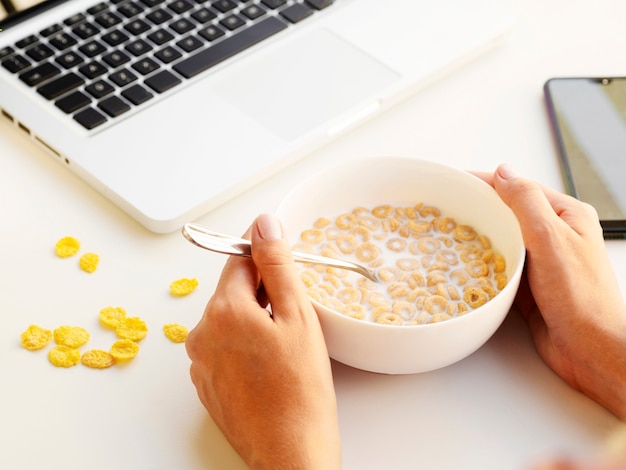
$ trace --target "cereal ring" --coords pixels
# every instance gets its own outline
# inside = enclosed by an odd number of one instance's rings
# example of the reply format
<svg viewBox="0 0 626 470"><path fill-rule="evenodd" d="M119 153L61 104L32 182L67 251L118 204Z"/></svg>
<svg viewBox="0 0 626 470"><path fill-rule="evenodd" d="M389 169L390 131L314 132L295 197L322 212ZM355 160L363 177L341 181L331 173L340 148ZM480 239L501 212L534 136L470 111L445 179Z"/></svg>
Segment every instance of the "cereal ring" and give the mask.
<svg viewBox="0 0 626 470"><path fill-rule="evenodd" d="M417 308L415 304L410 302L404 301L395 301L392 306L392 312L396 315L400 316L404 320L409 321L413 319L417 313Z"/></svg>
<svg viewBox="0 0 626 470"><path fill-rule="evenodd" d="M419 287L410 291L407 295L407 300L411 302L416 302L418 298L423 297L430 297L431 295L429 291L421 287Z"/></svg>
<svg viewBox="0 0 626 470"><path fill-rule="evenodd" d="M107 327L112 328L117 327L122 320L126 317L126 310L121 307L106 307L101 309L99 313L99 318L102 324Z"/></svg>
<svg viewBox="0 0 626 470"><path fill-rule="evenodd" d="M94 253L86 253L80 257L79 262L79 267L84 271L88 273L92 273L96 271L98 264L99 260L99 256Z"/></svg>
<svg viewBox="0 0 626 470"><path fill-rule="evenodd" d="M403 321L400 316L391 312L387 312L381 314L377 316L375 322L379 324L390 325L402 325Z"/></svg>
<svg viewBox="0 0 626 470"><path fill-rule="evenodd" d="M504 257L499 255L496 255L493 260L494 266L494 272L499 273L501 273L505 271L506 267L506 263Z"/></svg>
<svg viewBox="0 0 626 470"><path fill-rule="evenodd" d="M464 294L463 299L471 308L477 308L485 304L488 300L487 295L484 290L478 287L471 287L466 290Z"/></svg>
<svg viewBox="0 0 626 470"><path fill-rule="evenodd" d="M62 258L66 258L74 255L79 252L80 246L80 242L76 238L68 236L60 239L55 246L55 251L56 255Z"/></svg>
<svg viewBox="0 0 626 470"><path fill-rule="evenodd" d="M365 318L365 310L363 306L355 303L355 304L346 305L344 314L349 317L354 318L358 320L361 320Z"/></svg>
<svg viewBox="0 0 626 470"><path fill-rule="evenodd" d="M369 215L362 215L358 217L358 224L363 227L373 232L379 230L380 226L381 226L381 222L375 218Z"/></svg>
<svg viewBox="0 0 626 470"><path fill-rule="evenodd" d="M52 332L49 330L33 324L28 327L21 335L21 345L26 349L32 351L41 349L48 345L52 338Z"/></svg>
<svg viewBox="0 0 626 470"><path fill-rule="evenodd" d="M401 258L397 260L396 261L396 266L400 269L404 271L408 271L411 272L417 270L419 267L419 263L417 259L411 258Z"/></svg>
<svg viewBox="0 0 626 470"><path fill-rule="evenodd" d="M376 307L382 307L390 309L391 305L387 298L382 292L375 291L370 293L367 297L367 301L371 306Z"/></svg>
<svg viewBox="0 0 626 470"><path fill-rule="evenodd" d="M138 341L142 339L147 335L148 329L146 323L138 317L126 317L119 323L115 329L115 332L118 337L122 339L129 339L134 341Z"/></svg>
<svg viewBox="0 0 626 470"><path fill-rule="evenodd" d="M506 274L502 273L495 273L495 278L497 285L498 290L502 290L507 285L508 281Z"/></svg>
<svg viewBox="0 0 626 470"><path fill-rule="evenodd" d="M440 249L441 245L440 241L432 237L424 237L417 240L417 246L420 252L426 254L433 254Z"/></svg>
<svg viewBox="0 0 626 470"><path fill-rule="evenodd" d="M318 229L307 229L302 232L300 237L303 242L308 243L315 245L321 243L324 239L324 234L322 230Z"/></svg>
<svg viewBox="0 0 626 470"><path fill-rule="evenodd" d="M446 283L447 281L447 277L444 272L438 271L432 271L427 274L426 279L426 285L429 287L435 286L440 283Z"/></svg>
<svg viewBox="0 0 626 470"><path fill-rule="evenodd" d="M412 324L415 324L420 325L425 324L429 322L430 316L427 312L423 311L421 311L413 321Z"/></svg>
<svg viewBox="0 0 626 470"><path fill-rule="evenodd" d="M370 230L362 226L358 226L354 228L351 231L354 236L359 238L362 242L367 242L370 240L371 234Z"/></svg>
<svg viewBox="0 0 626 470"><path fill-rule="evenodd" d="M433 295L425 299L424 305L424 309L431 314L435 314L445 312L447 309L448 303L447 299L439 295Z"/></svg>
<svg viewBox="0 0 626 470"><path fill-rule="evenodd" d="M417 272L413 272L407 281L408 285L413 289L417 287L422 287L426 285L426 282L423 275L421 273Z"/></svg>
<svg viewBox="0 0 626 470"><path fill-rule="evenodd" d="M457 226L456 222L453 218L449 217L442 217L444 218L439 218L437 221L437 226L440 232L447 234L452 232L456 227Z"/></svg>
<svg viewBox="0 0 626 470"><path fill-rule="evenodd" d="M454 250L448 249L442 249L437 252L436 257L438 261L446 263L449 265L457 265L459 261L457 254Z"/></svg>
<svg viewBox="0 0 626 470"><path fill-rule="evenodd" d="M486 250L491 248L491 243L490 239L486 236L484 235L480 235L479 237L478 235L478 240L482 247L482 248Z"/></svg>
<svg viewBox="0 0 626 470"><path fill-rule="evenodd" d="M48 358L50 362L54 365L58 367L70 367L78 364L80 360L80 352L77 348L73 348L65 345L57 345L50 350L48 354Z"/></svg>
<svg viewBox="0 0 626 470"><path fill-rule="evenodd" d="M493 260L494 254L493 250L489 249L487 249L483 252L482 259L483 261L488 264L489 263Z"/></svg>
<svg viewBox="0 0 626 470"><path fill-rule="evenodd" d="M367 242L360 245L356 248L356 255L359 260L364 262L368 262L373 260L377 258L380 254L380 250L371 242Z"/></svg>
<svg viewBox="0 0 626 470"><path fill-rule="evenodd" d="M463 269L456 269L451 272L449 276L451 281L455 282L458 286L463 286L469 280L468 275L468 273Z"/></svg>
<svg viewBox="0 0 626 470"><path fill-rule="evenodd" d="M457 301L461 298L459 293L455 286L451 285L447 285L447 291L448 297L452 300Z"/></svg>
<svg viewBox="0 0 626 470"><path fill-rule="evenodd" d="M311 299L320 303L322 303L323 299L327 297L328 296L327 292L322 289L318 287L316 288L311 288L307 290L307 294Z"/></svg>
<svg viewBox="0 0 626 470"><path fill-rule="evenodd" d="M428 272L437 270L438 271L447 271L450 269L450 265L444 262L440 261L436 261L434 262L428 266L427 270Z"/></svg>
<svg viewBox="0 0 626 470"><path fill-rule="evenodd" d="M60 345L64 345L73 348L77 348L88 342L90 335L84 328L75 326L60 326L53 331L53 336L56 343Z"/></svg>
<svg viewBox="0 0 626 470"><path fill-rule="evenodd" d="M475 278L486 277L489 273L489 269L486 263L481 260L483 259L477 259L466 263L465 268L470 275Z"/></svg>
<svg viewBox="0 0 626 470"><path fill-rule="evenodd" d="M477 236L476 232L471 226L467 225L457 225L454 231L454 235L456 239L463 241L470 241L474 240Z"/></svg>
<svg viewBox="0 0 626 470"><path fill-rule="evenodd" d="M370 210L367 208L362 206L358 206L352 210L352 212L355 216L359 217L363 215L368 215L370 214Z"/></svg>
<svg viewBox="0 0 626 470"><path fill-rule="evenodd" d="M335 227L330 227L325 230L325 235L327 240L334 240L340 232L340 230Z"/></svg>
<svg viewBox="0 0 626 470"><path fill-rule="evenodd" d="M405 210L406 216L409 219L415 219L419 218L418 210L414 207L407 207L403 210Z"/></svg>
<svg viewBox="0 0 626 470"><path fill-rule="evenodd" d="M115 342L111 347L109 353L114 359L119 360L128 360L134 357L138 353L139 349L139 345L135 342L131 340L125 339L120 339Z"/></svg>
<svg viewBox="0 0 626 470"><path fill-rule="evenodd" d="M380 219L382 219L388 217L393 211L392 207L389 205L381 205L372 209L372 214L376 217Z"/></svg>
<svg viewBox="0 0 626 470"><path fill-rule="evenodd" d="M457 302L448 302L447 313L448 315L453 316L458 312L458 306Z"/></svg>
<svg viewBox="0 0 626 470"><path fill-rule="evenodd" d="M355 249L358 244L358 240L354 235L347 233L339 233L335 241L335 242L340 251L344 254L349 254L353 253Z"/></svg>
<svg viewBox="0 0 626 470"><path fill-rule="evenodd" d="M439 322L448 320L452 318L451 316L446 313L442 312L434 314L433 314L430 319L429 323L437 323Z"/></svg>
<svg viewBox="0 0 626 470"><path fill-rule="evenodd" d="M335 223L339 228L344 229L350 229L356 224L357 220L356 216L354 214L346 213L337 217Z"/></svg>
<svg viewBox="0 0 626 470"><path fill-rule="evenodd" d="M329 296L334 296L336 291L336 289L333 284L327 283L320 283L318 287L324 291L325 291L326 295Z"/></svg>
<svg viewBox="0 0 626 470"><path fill-rule="evenodd" d="M338 300L339 300L345 304L349 304L358 302L361 296L359 290L355 288L351 287L347 287L337 292L336 296Z"/></svg>
<svg viewBox="0 0 626 470"><path fill-rule="evenodd" d="M409 293L409 289L406 283L400 282L392 282L387 289L387 291L392 299L402 298L406 297Z"/></svg>
<svg viewBox="0 0 626 470"><path fill-rule="evenodd" d="M193 278L182 278L172 282L169 287L171 295L179 297L188 295L193 292L198 285L197 279Z"/></svg>
<svg viewBox="0 0 626 470"><path fill-rule="evenodd" d="M406 240L399 238L392 238L387 241L386 246L389 250L396 252L403 252L406 248L407 244Z"/></svg>
<svg viewBox="0 0 626 470"><path fill-rule="evenodd" d="M345 307L343 303L336 299L331 297L326 297L328 298L323 299L321 303L326 307L332 310L342 313L345 311Z"/></svg>
<svg viewBox="0 0 626 470"><path fill-rule="evenodd" d="M409 229L414 236L427 233L432 229L432 224L430 221L422 220L409 220L408 225Z"/></svg>
<svg viewBox="0 0 626 470"><path fill-rule="evenodd" d="M319 229L321 229L326 227L331 224L331 221L329 219L325 218L321 217L323 218L319 218L313 223L314 228Z"/></svg>
<svg viewBox="0 0 626 470"><path fill-rule="evenodd" d="M378 270L377 275L380 280L386 282L390 282L398 280L400 276L400 272L401 272L398 268L386 266Z"/></svg>
<svg viewBox="0 0 626 470"><path fill-rule="evenodd" d="M302 280L306 287L312 287L318 283L319 282L319 278L318 274L314 270L310 269L309 270L302 272L300 276L301 280Z"/></svg>
<svg viewBox="0 0 626 470"><path fill-rule="evenodd" d="M467 263L474 260L482 260L484 252L476 246L464 246L459 249L460 253L460 257L463 262Z"/></svg>
<svg viewBox="0 0 626 470"><path fill-rule="evenodd" d="M186 341L189 332L186 326L174 323L169 324L164 324L163 328L165 336L170 340L175 343L182 343Z"/></svg>
<svg viewBox="0 0 626 470"><path fill-rule="evenodd" d="M438 208L431 206L424 206L419 209L420 216L425 217L431 216L435 217L438 217L442 214Z"/></svg>
<svg viewBox="0 0 626 470"><path fill-rule="evenodd" d="M441 236L436 238L447 248L451 248L454 244L454 240L453 240L450 238L445 236Z"/></svg>
<svg viewBox="0 0 626 470"><path fill-rule="evenodd" d="M115 364L115 359L109 352L97 349L93 349L85 352L82 356L80 360L81 364L88 367L101 369L110 367Z"/></svg>

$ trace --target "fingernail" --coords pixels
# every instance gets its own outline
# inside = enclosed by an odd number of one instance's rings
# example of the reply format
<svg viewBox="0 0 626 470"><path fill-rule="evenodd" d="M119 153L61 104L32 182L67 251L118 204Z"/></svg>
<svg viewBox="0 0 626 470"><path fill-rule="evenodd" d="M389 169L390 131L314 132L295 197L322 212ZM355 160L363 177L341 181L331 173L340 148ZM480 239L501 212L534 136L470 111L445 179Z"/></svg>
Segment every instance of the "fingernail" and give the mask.
<svg viewBox="0 0 626 470"><path fill-rule="evenodd" d="M509 179L519 176L517 172L512 165L506 163L501 165L500 165L497 170L498 173L500 177L506 180Z"/></svg>
<svg viewBox="0 0 626 470"><path fill-rule="evenodd" d="M277 218L270 214L261 214L257 219L257 226L259 234L262 239L269 240L275 240L282 239L283 235L282 226L280 222Z"/></svg>

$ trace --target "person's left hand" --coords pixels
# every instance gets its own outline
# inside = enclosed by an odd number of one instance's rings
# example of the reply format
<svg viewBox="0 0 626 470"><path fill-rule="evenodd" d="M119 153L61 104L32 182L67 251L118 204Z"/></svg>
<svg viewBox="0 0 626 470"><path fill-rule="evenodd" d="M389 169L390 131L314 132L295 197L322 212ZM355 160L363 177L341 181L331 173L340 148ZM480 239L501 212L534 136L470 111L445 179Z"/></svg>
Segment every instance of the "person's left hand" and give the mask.
<svg viewBox="0 0 626 470"><path fill-rule="evenodd" d="M232 446L252 468L341 468L341 456L336 403L329 358L318 319L297 272L279 221L268 215L260 215L246 234L252 241L252 260L232 257L227 261L216 289L199 324L191 331L186 342L188 354L192 361L190 374L201 401ZM265 309L268 300L272 313Z"/></svg>

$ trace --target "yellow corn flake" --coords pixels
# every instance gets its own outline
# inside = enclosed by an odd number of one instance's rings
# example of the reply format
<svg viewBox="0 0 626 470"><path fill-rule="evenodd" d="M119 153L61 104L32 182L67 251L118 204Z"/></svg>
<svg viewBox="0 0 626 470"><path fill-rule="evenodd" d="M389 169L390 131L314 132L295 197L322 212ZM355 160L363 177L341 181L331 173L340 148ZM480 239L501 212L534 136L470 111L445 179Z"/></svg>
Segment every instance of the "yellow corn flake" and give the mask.
<svg viewBox="0 0 626 470"><path fill-rule="evenodd" d="M36 325L30 325L21 335L21 343L24 348L32 351L41 349L47 345L48 345L52 338L52 332L49 330Z"/></svg>
<svg viewBox="0 0 626 470"><path fill-rule="evenodd" d="M75 326L60 326L54 330L53 334L55 342L60 345L64 345L73 348L77 348L87 343L90 337L88 331L81 327Z"/></svg>
<svg viewBox="0 0 626 470"><path fill-rule="evenodd" d="M101 369L110 367L115 364L115 359L109 352L102 350L94 349L85 352L81 357L80 362L85 366L92 368L96 368Z"/></svg>
<svg viewBox="0 0 626 470"><path fill-rule="evenodd" d="M126 310L121 307L114 307L110 306L104 308L99 312L99 316L101 323L105 326L109 328L116 328L126 317Z"/></svg>
<svg viewBox="0 0 626 470"><path fill-rule="evenodd" d="M148 331L146 323L138 317L126 317L119 323L115 329L117 336L123 339L128 339L134 341L140 340L145 337Z"/></svg>
<svg viewBox="0 0 626 470"><path fill-rule="evenodd" d="M69 236L60 239L56 244L55 249L56 255L62 258L65 258L73 256L79 251L80 247L80 242L75 238Z"/></svg>
<svg viewBox="0 0 626 470"><path fill-rule="evenodd" d="M165 324L163 327L164 332L166 337L172 341L172 342L179 343L185 342L188 335L188 330L185 326L178 324L172 323L174 324Z"/></svg>
<svg viewBox="0 0 626 470"><path fill-rule="evenodd" d="M139 349L139 345L135 342L131 340L127 339L122 339L115 342L112 346L109 352L110 355L117 360L126 360L131 359L138 353Z"/></svg>
<svg viewBox="0 0 626 470"><path fill-rule="evenodd" d="M49 361L55 366L60 367L70 367L75 365L79 363L80 359L80 352L78 349L74 348L64 345L57 345L50 350L48 354Z"/></svg>
<svg viewBox="0 0 626 470"><path fill-rule="evenodd" d="M99 255L92 253L87 253L82 255L79 261L79 265L82 270L88 273L92 273L96 271L99 261Z"/></svg>
<svg viewBox="0 0 626 470"><path fill-rule="evenodd" d="M177 296L184 296L189 294L195 290L198 285L198 281L194 278L190 279L187 278L183 278L178 280L173 281L170 285L170 291L172 295Z"/></svg>

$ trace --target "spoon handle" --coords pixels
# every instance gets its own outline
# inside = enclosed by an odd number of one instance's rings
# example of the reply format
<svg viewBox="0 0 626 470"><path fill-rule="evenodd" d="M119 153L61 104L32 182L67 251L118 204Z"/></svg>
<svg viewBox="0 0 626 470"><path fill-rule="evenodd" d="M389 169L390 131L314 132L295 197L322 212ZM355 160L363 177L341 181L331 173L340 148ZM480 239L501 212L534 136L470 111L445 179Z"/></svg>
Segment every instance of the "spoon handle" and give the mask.
<svg viewBox="0 0 626 470"><path fill-rule="evenodd" d="M251 241L229 235L216 232L197 224L187 223L182 230L183 236L189 241L199 247L212 251L225 254L238 256L251 257ZM375 282L379 281L374 272L361 265L344 260L295 251L291 251L294 261L304 263L320 264L348 270L355 272Z"/></svg>

